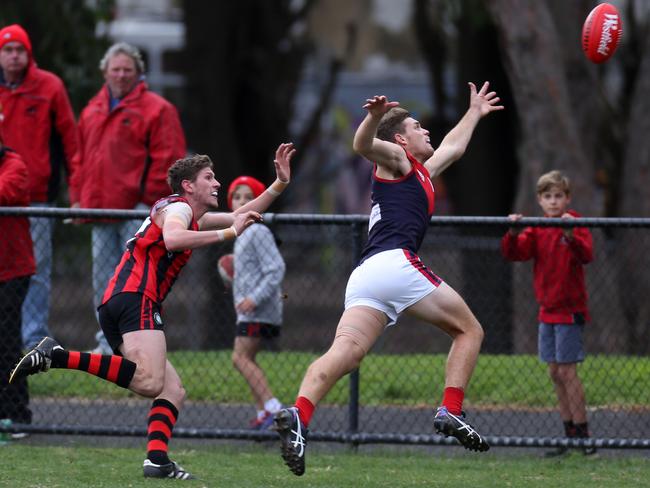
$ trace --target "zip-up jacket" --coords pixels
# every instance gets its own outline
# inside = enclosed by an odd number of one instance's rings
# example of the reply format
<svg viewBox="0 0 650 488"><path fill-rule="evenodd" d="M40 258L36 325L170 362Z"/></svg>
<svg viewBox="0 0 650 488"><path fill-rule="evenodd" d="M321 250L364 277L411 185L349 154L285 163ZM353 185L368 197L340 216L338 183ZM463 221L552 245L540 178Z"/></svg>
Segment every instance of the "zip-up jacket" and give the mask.
<svg viewBox="0 0 650 488"><path fill-rule="evenodd" d="M0 283L16 278L29 276L35 273L35 262L33 256L33 246L30 234L29 221L27 217L2 216L0 220L0 227L3 233L3 237L0 241ZM29 182L27 166L18 154L8 149L0 149L0 206L25 206L29 204Z"/></svg>
<svg viewBox="0 0 650 488"><path fill-rule="evenodd" d="M588 322L590 318L587 303L587 296L583 266L593 261L593 248L591 232L586 228L575 227L573 231L573 236L570 240L563 234L563 228L555 227L527 227L516 236L507 231L501 242L502 256L511 261L521 261L534 260L534 287L539 309L538 320L547 323L578 324ZM569 210L572 215L580 217L575 211Z"/></svg>
<svg viewBox="0 0 650 488"><path fill-rule="evenodd" d="M109 107L109 92L106 84L83 110L78 125L80 146L79 157L79 169L73 181L73 190L82 208L104 208L133 209L139 202L150 206L170 192L166 179L168 168L178 159L184 157L186 152L185 139L176 108L162 97L150 91L142 80L111 111Z"/></svg>
<svg viewBox="0 0 650 488"><path fill-rule="evenodd" d="M38 68L32 61L26 71L25 77L19 85L13 88L5 82L0 69L0 136L4 144L19 153L27 165L29 173L30 202L54 202L58 196L60 168L64 166L68 181L75 177L75 157L78 145L74 116L67 93L61 79L52 73ZM72 194L69 199L74 200Z"/></svg>
<svg viewBox="0 0 650 488"><path fill-rule="evenodd" d="M240 236L234 242L234 266L233 297L235 306L247 297L252 299L256 305L255 309L249 313L237 312L237 322L258 322L282 326L283 305L281 295L281 287L285 272L285 263L278 249L273 235L269 228L262 224L253 224Z"/></svg>

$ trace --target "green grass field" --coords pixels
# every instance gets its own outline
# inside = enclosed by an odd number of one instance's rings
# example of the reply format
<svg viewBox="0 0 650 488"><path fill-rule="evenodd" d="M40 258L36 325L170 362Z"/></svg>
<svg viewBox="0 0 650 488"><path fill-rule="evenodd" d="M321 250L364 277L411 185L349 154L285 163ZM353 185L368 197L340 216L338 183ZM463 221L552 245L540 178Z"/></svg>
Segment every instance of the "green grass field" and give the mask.
<svg viewBox="0 0 650 488"><path fill-rule="evenodd" d="M198 447L187 440L178 440L172 444L172 457L204 480L188 482L143 479L141 469L144 441L140 449L122 448L129 442L117 443L118 447L96 447L103 439L94 444L86 438L85 445L58 447L41 444L55 442L46 436L38 436L40 443L20 441L0 448L0 487L23 488L127 487L183 485L202 487L413 487L584 487L635 487L647 485L650 474L647 452L608 451L596 458L586 458L577 451L559 460L542 459L539 449L493 449L487 454L469 453L454 447L436 449L387 446L363 446L356 452L322 443L313 443L308 451L307 474L300 478L294 477L282 463L275 443L205 442ZM435 405L441 397L445 355L369 355L364 362L361 371L361 403L368 405ZM545 368L534 355L505 356L482 355L469 389L466 403L476 407L529 408L549 408L556 406L556 399ZM650 391L632 386L643 384L650 374L650 358L592 356L579 368L591 406L633 407L650 405ZM170 353L170 359L182 376L191 401L250 403L250 394L241 376L232 369L229 351L207 352L181 352ZM30 392L33 397L56 394L63 397L118 398L130 395L128 391L79 372L59 370L30 378ZM306 368L316 356L310 353L261 353L259 358L278 397L293 398ZM327 404L345 404L348 400L348 381L339 382L326 399Z"/></svg>
<svg viewBox="0 0 650 488"><path fill-rule="evenodd" d="M586 458L577 452L558 460L547 460L526 451L515 455L499 454L498 450L485 454L466 453L462 452L435 454L410 450L376 450L353 453L345 449L307 454L307 473L301 478L293 476L282 463L275 446L255 446L234 444L230 447L207 447L177 450L174 454L184 467L203 479L199 481L143 480L141 468L142 451L137 449L87 447L49 447L14 444L0 447L1 465L0 486L15 488L57 488L186 486L191 487L336 487L481 487L538 487L569 488L633 487L646 486L650 475L650 463L641 456Z"/></svg>
<svg viewBox="0 0 650 488"><path fill-rule="evenodd" d="M371 354L364 361L361 368L361 403L365 405L435 405L442 395L445 355L377 355ZM534 355L481 355L467 394L466 405L473 406L515 408L553 408L557 401L544 365ZM650 389L632 387L644 383L650 375L650 357L590 356L579 368L590 406L629 407L650 405ZM242 377L234 371L230 361L230 351L196 352L179 351L170 353L170 359L179 372L191 401L211 401L225 403L250 403L250 393ZM30 378L30 395L37 396L55 394L62 397L119 398L131 395L127 391L88 375L73 371L58 370ZM308 365L316 356L312 354L291 352L271 353L260 353L258 358L277 397L283 399L293 399ZM348 381L342 379L324 400L330 404L344 404L348 402Z"/></svg>

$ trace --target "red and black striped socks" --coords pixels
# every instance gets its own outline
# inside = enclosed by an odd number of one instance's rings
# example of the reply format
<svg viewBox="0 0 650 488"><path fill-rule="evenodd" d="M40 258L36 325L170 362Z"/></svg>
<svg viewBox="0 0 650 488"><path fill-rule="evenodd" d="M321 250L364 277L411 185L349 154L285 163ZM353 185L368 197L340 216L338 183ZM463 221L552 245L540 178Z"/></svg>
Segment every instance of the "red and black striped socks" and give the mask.
<svg viewBox="0 0 650 488"><path fill-rule="evenodd" d="M121 356L115 355L106 355L73 351L68 351L62 348L57 347L52 350L51 357L51 368L74 369L84 371L114 383L123 388L128 388L136 369L136 364Z"/></svg>
<svg viewBox="0 0 650 488"><path fill-rule="evenodd" d="M154 400L148 418L148 433L147 458L152 462L159 465L168 464L170 461L168 455L168 444L172 435L172 431L178 417L178 409L168 400L159 398Z"/></svg>

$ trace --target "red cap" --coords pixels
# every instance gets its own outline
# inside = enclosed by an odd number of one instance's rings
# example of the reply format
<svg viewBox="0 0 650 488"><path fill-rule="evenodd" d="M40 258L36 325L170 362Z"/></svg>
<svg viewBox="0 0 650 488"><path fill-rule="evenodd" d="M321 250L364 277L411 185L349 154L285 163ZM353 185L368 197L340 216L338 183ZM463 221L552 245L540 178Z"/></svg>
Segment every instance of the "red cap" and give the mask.
<svg viewBox="0 0 650 488"><path fill-rule="evenodd" d="M10 42L18 42L22 44L26 49L30 58L32 58L32 48L31 43L29 37L27 33L20 25L16 24L12 24L0 30L0 49L6 44Z"/></svg>
<svg viewBox="0 0 650 488"><path fill-rule="evenodd" d="M266 188L264 184L258 180L252 177L248 176L239 176L229 185L227 197L228 208L232 211L232 200L233 194L236 188L243 185L247 186L252 190L254 198L260 195L264 192Z"/></svg>

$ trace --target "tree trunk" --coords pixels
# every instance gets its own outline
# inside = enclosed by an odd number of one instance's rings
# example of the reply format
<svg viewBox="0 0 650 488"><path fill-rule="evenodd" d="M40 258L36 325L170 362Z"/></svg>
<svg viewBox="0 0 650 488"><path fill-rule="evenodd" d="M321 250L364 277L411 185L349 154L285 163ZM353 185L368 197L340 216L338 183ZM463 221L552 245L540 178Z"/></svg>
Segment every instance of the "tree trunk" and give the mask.
<svg viewBox="0 0 650 488"><path fill-rule="evenodd" d="M622 214L629 216L648 216L650 212L650 197L648 191L650 187L650 119L650 99L647 95L650 91L650 58L646 55L641 58L639 74L633 94L631 109L623 158L622 197L621 206ZM621 303L629 326L625 329L629 353L643 354L650 352L650 304L646 298L650 295L650 256L645 248L645 243L640 238L641 233L647 234L649 229L629 229L618 232L616 257L619 261L619 288L621 292ZM642 52L650 52L650 34L646 34Z"/></svg>
<svg viewBox="0 0 650 488"><path fill-rule="evenodd" d="M594 216L602 215L602 205L595 188L595 174L593 162L589 158L582 130L589 122L579 122L580 113L575 110L571 95L576 89L569 89L566 66L583 66L587 61L577 59L576 48L562 39L548 4L544 2L521 2L517 0L487 0L488 7L500 29L501 45L506 61L506 67L514 94L522 132L519 153L520 169L516 210L529 215L537 212L535 200L535 182L540 175L553 169L563 170L571 177L573 194L579 196L579 206L584 214ZM590 91L583 91L580 95L583 101L580 106L590 105L584 102L584 97ZM585 120L594 116L583 109ZM579 45L579 38L575 37L573 44ZM564 14L560 12L558 17L563 18ZM571 73L572 78L580 77Z"/></svg>

